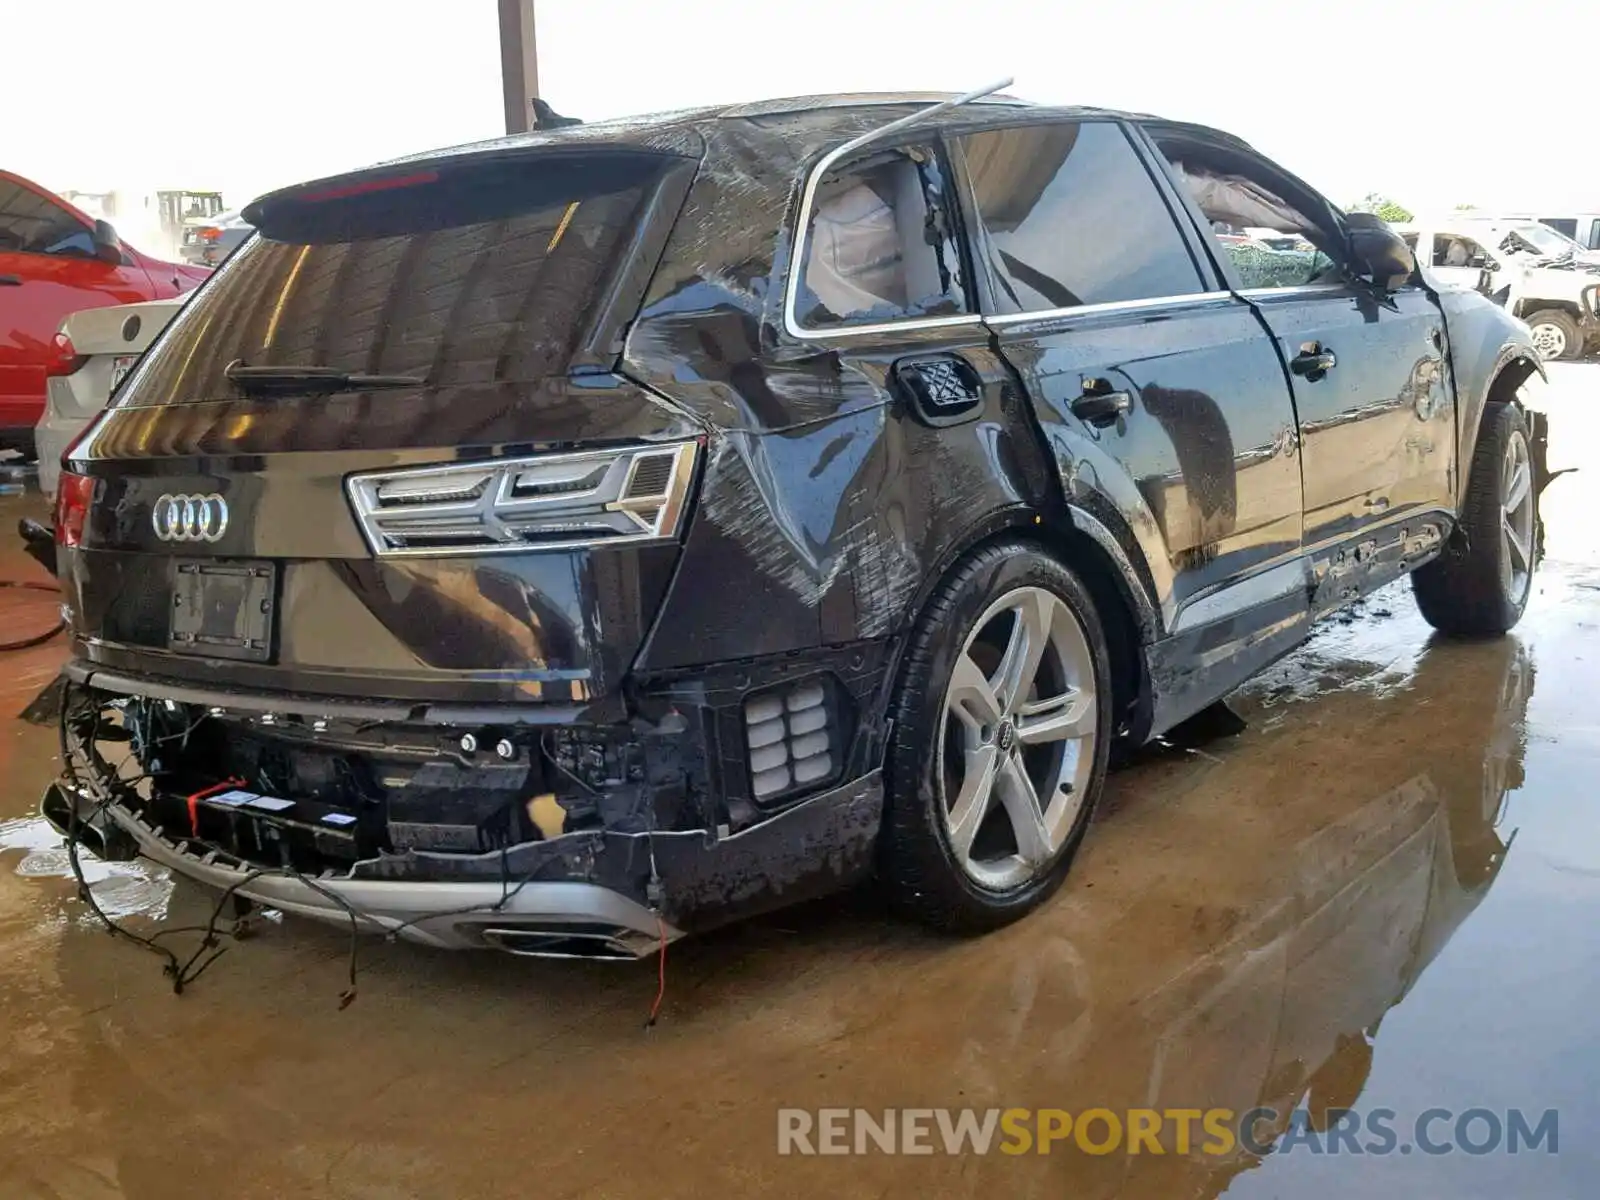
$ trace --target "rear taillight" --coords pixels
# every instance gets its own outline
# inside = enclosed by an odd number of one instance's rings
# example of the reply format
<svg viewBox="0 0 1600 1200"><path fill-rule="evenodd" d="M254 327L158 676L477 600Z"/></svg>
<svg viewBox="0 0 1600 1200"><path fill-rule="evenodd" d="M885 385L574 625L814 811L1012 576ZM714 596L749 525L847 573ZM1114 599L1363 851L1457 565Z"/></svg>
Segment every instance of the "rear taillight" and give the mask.
<svg viewBox="0 0 1600 1200"><path fill-rule="evenodd" d="M87 362L88 356L78 354L69 336L63 332L57 332L53 337L50 344L50 353L46 362L46 377L62 377L69 376L77 371Z"/></svg>
<svg viewBox="0 0 1600 1200"><path fill-rule="evenodd" d="M54 514L55 537L57 544L63 547L75 547L80 544L94 494L94 479L64 470L59 477Z"/></svg>
<svg viewBox="0 0 1600 1200"><path fill-rule="evenodd" d="M211 227L203 228L199 233L199 240L208 243L215 243L220 240L222 233L221 228Z"/></svg>
<svg viewBox="0 0 1600 1200"><path fill-rule="evenodd" d="M470 554L563 550L676 538L681 528L700 445L699 441L656 444L351 476L346 488L369 545L377 556Z"/></svg>

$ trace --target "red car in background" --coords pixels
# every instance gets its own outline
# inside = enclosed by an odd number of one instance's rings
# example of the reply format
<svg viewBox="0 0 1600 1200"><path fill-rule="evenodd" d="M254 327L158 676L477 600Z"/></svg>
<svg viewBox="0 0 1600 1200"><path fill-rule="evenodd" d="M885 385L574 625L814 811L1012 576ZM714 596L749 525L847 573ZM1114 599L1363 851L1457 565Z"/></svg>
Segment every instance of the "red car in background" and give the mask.
<svg viewBox="0 0 1600 1200"><path fill-rule="evenodd" d="M157 260L120 241L110 223L95 220L43 188L19 176L0 170L0 446L34 455L34 427L44 411L47 375L73 369L74 348L55 337L65 316L84 309L173 297L198 285L210 272L210 268Z"/></svg>

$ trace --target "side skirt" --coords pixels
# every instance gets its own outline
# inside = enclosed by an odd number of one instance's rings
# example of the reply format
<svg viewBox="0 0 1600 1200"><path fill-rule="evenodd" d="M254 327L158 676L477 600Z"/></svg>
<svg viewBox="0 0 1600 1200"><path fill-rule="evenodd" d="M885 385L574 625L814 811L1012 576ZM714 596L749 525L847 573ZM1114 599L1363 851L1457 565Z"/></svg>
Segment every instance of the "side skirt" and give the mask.
<svg viewBox="0 0 1600 1200"><path fill-rule="evenodd" d="M1149 737L1155 737L1217 701L1276 660L1297 648L1308 636L1315 621L1367 595L1425 564L1441 552L1454 522L1447 513L1430 511L1406 516L1337 543L1313 549L1295 559L1191 601L1180 612L1172 634L1144 647L1153 696Z"/></svg>

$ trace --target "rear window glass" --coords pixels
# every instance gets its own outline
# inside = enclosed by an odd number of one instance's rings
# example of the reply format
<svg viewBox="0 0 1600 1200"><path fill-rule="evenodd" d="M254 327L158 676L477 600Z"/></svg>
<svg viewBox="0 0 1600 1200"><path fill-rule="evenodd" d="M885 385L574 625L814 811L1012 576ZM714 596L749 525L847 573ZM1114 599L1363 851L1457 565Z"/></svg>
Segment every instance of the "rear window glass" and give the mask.
<svg viewBox="0 0 1600 1200"><path fill-rule="evenodd" d="M141 373L118 397L119 408L202 401L236 395L222 372L236 359L252 366L318 366L353 372L422 376L430 386L454 386L538 378L563 372L631 239L667 160L654 154L590 153L420 166L410 174L305 187L249 210L261 230L206 284L147 355Z"/></svg>

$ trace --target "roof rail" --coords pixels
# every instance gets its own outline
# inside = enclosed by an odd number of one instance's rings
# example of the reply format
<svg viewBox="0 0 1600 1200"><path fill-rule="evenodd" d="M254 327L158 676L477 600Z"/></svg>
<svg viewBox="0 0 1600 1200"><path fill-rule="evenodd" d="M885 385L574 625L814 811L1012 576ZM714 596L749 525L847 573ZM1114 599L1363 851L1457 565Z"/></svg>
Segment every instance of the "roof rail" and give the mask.
<svg viewBox="0 0 1600 1200"><path fill-rule="evenodd" d="M830 158L836 160L880 138L897 132L955 108L966 105L1009 87L1014 81L1014 77L1008 77L980 88L936 103L859 135L831 153Z"/></svg>

